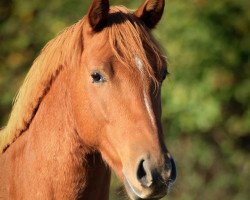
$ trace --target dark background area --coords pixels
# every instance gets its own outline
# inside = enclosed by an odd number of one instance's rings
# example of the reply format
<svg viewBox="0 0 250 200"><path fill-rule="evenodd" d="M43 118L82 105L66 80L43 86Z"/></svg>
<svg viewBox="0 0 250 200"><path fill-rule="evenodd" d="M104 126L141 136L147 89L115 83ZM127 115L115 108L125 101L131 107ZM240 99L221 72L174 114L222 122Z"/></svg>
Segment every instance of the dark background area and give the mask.
<svg viewBox="0 0 250 200"><path fill-rule="evenodd" d="M178 176L177 181L168 199L189 200L215 200L219 199L228 200L245 200L250 199L250 66L249 58L250 50L250 0L188 0L184 1L178 0L169 0L162 20L154 32L155 36L165 49L168 55L170 76L165 82L162 91L163 113L163 123L166 141L168 148L175 158L177 164ZM12 101L33 61L37 56L44 45L65 28L79 20L86 12L91 0L58 0L48 1L26 0L0 0L0 126L5 126L11 109ZM122 199L124 195L120 188L121 184L114 175L112 180L111 195L110 199ZM135 10L143 1L112 0L110 4L127 6Z"/></svg>

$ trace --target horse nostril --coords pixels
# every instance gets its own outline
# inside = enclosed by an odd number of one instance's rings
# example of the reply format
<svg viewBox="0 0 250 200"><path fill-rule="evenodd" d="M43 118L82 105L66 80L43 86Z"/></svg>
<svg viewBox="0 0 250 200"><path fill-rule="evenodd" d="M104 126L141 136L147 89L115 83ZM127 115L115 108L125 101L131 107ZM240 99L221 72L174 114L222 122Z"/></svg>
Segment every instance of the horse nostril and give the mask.
<svg viewBox="0 0 250 200"><path fill-rule="evenodd" d="M137 170L137 178L140 183L145 187L149 187L152 185L153 179L152 181L152 176L148 165L146 161L143 158L139 163Z"/></svg>
<svg viewBox="0 0 250 200"><path fill-rule="evenodd" d="M146 173L143 165L144 161L145 160L141 160L138 166L137 174L137 178L140 180L144 178L146 175Z"/></svg>
<svg viewBox="0 0 250 200"><path fill-rule="evenodd" d="M170 181L173 182L176 180L177 173L176 170L176 166L173 158L170 159L170 160L172 168L171 167Z"/></svg>

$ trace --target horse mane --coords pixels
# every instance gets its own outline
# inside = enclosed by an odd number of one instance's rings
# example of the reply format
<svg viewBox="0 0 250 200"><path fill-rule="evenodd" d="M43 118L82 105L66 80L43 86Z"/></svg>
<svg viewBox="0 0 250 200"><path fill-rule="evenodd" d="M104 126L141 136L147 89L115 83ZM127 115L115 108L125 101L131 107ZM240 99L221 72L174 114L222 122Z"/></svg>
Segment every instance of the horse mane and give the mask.
<svg viewBox="0 0 250 200"><path fill-rule="evenodd" d="M14 103L10 117L6 127L0 131L0 152L4 152L18 137L28 129L33 119L37 112L42 101L50 89L54 81L58 75L65 67L76 66L80 64L81 55L83 51L83 27L86 22L86 16L83 19L65 30L55 38L50 41L43 49L40 54L34 62L25 79L14 101ZM149 56L154 59L158 68L163 67L165 60L163 54L159 46L155 41L149 31L126 7L116 6L110 8L110 14L107 25L102 31L107 33L109 42L112 50L117 59L126 66L131 69L136 68L134 62L136 56L141 59L148 74L155 82L157 85L157 79L148 59Z"/></svg>
<svg viewBox="0 0 250 200"><path fill-rule="evenodd" d="M8 147L12 143L24 132L28 129L44 97L45 97L54 81L62 69L71 65L77 60L76 56L82 52L82 46L79 42L81 38L82 30L81 32L82 22L80 21L68 28L60 34L55 38L50 41L43 49L40 54L33 63L23 83L16 96L10 117L7 126L1 130L0 135L0 152L4 152Z"/></svg>

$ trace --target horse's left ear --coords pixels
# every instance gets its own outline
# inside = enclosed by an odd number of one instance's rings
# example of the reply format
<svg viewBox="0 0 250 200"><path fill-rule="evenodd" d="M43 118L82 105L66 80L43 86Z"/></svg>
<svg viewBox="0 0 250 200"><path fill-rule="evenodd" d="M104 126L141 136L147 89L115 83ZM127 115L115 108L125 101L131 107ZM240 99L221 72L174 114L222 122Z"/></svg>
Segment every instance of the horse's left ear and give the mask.
<svg viewBox="0 0 250 200"><path fill-rule="evenodd" d="M94 31L98 31L98 30L102 29L106 22L108 16L109 10L109 0L93 0L92 4L90 7L88 14L88 20L91 27Z"/></svg>
<svg viewBox="0 0 250 200"><path fill-rule="evenodd" d="M157 24L160 20L162 16L164 10L165 4L165 0L146 0L144 4L143 4L135 11L134 15L143 21L146 26L151 29L153 29Z"/></svg>

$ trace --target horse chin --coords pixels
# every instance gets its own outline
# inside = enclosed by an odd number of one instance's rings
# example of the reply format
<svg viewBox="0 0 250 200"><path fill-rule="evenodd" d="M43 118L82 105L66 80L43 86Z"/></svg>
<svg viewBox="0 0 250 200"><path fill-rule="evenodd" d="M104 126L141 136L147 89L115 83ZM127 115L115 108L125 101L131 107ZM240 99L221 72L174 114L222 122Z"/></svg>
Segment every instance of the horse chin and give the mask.
<svg viewBox="0 0 250 200"><path fill-rule="evenodd" d="M128 195L131 200L157 200L162 198L167 194L167 190L166 189L166 193L161 194L154 197L149 197L146 195L144 195L136 190L129 182L125 177L124 185Z"/></svg>

